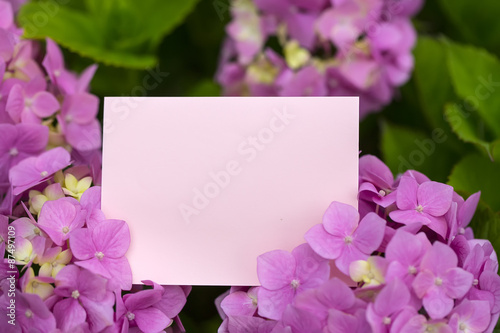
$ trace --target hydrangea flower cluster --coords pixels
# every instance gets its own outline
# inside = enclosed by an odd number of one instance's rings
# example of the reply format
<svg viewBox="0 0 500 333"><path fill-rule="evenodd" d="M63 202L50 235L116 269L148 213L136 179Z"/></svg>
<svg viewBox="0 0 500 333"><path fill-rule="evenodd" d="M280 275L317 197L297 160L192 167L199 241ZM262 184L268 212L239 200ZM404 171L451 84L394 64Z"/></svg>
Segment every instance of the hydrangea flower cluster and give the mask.
<svg viewBox="0 0 500 333"><path fill-rule="evenodd" d="M16 193L20 193L23 209L11 216L0 215L0 250L7 255L1 264L0 289L0 305L4 309L9 309L9 304L15 303L15 314L11 317L3 318L0 322L0 332L68 332L76 330L80 332L127 332L134 327L143 332L158 333L176 322L175 328L181 332L183 328L178 316L186 301L190 288L177 286L162 286L150 281L143 281L144 287L136 286L133 293L122 293L132 289L132 271L125 255L130 245L130 234L127 224L120 220L106 219L100 208L100 186L93 186L89 168L85 166L68 167L70 155L64 148L56 147L35 157L27 158L10 169L11 179L20 181L25 179L20 191L15 187ZM55 164L59 169L51 176L40 177L40 170L49 170Z"/></svg>
<svg viewBox="0 0 500 333"><path fill-rule="evenodd" d="M91 66L78 76L65 68L61 49L52 41L47 39L45 56L40 53L40 45L33 41L20 38L23 31L15 26L12 2L0 1L0 251L4 259L0 264L0 305L4 317L0 321L0 332L120 332L139 331L148 333L185 331L178 317L191 288L176 286L162 286L150 281L143 281L144 285L132 287L132 273L126 255L130 242L130 233L126 221L107 219L100 208L101 130L97 118L99 99L87 91L97 66Z"/></svg>
<svg viewBox="0 0 500 333"><path fill-rule="evenodd" d="M61 146L71 152L71 157L75 164L92 165L95 180L99 182L101 137L101 126L96 118L99 107L99 98L88 92L89 84L97 68L96 64L91 66L78 75L65 68L63 55L57 44L48 38L46 45L46 53L42 54L40 45L34 41L21 38L23 31L15 25L13 8L11 2L0 0L0 196L5 195L10 187L9 170L23 160L29 157L37 156L46 149Z"/></svg>
<svg viewBox="0 0 500 333"><path fill-rule="evenodd" d="M362 116L380 109L391 101L397 88L409 79L414 63L411 51L416 41L416 33L409 19L422 7L423 0L233 0L231 8L232 20L226 28L228 36L223 46L218 72L216 76L226 95L277 96L360 96L360 112Z"/></svg>
<svg viewBox="0 0 500 333"><path fill-rule="evenodd" d="M325 333L334 332L492 332L500 316L500 280L497 255L489 241L474 238L472 229L468 227L478 204L480 193L475 193L465 200L448 185L432 181L419 172L410 170L395 179L387 166L373 155L360 157L359 209L334 201L325 212L322 223L314 226L305 235L306 242L291 251L276 250L260 255L257 261L257 271L261 287L233 287L215 302L223 319L219 332Z"/></svg>

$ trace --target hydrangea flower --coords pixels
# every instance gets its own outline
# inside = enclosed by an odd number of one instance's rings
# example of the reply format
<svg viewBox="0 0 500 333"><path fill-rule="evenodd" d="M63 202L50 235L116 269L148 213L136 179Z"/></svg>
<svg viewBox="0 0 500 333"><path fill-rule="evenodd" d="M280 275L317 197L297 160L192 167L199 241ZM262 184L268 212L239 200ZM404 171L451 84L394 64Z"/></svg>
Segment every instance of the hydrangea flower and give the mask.
<svg viewBox="0 0 500 333"><path fill-rule="evenodd" d="M43 118L51 117L60 107L58 100L50 93L46 91L47 88L45 79L41 77L37 77L23 87L21 84L14 85L10 91L7 101L6 110L14 122L32 123L39 124Z"/></svg>
<svg viewBox="0 0 500 333"><path fill-rule="evenodd" d="M257 258L257 273L262 286L258 291L259 315L274 319L280 319L283 312L287 305L291 303L296 294L308 289L317 287L328 279L330 271L328 262L313 252L308 244L302 244L294 249L291 253L281 250L277 250L266 253Z"/></svg>
<svg viewBox="0 0 500 333"><path fill-rule="evenodd" d="M70 155L64 148L56 147L37 156L26 158L10 169L9 174L10 182L14 189L12 194L16 195L19 194L32 187L39 184L47 179L59 170L69 165L70 161Z"/></svg>
<svg viewBox="0 0 500 333"><path fill-rule="evenodd" d="M403 176L398 187L396 203L399 210L392 211L389 215L394 221L406 224L417 222L423 223L443 237L447 235L447 223L444 216L450 208L452 202L453 190L451 186L435 182L425 182L419 185L413 177Z"/></svg>
<svg viewBox="0 0 500 333"><path fill-rule="evenodd" d="M130 235L125 221L107 220L100 208L100 188L90 186L100 184L101 164L101 130L97 115L99 99L89 92L89 84L98 66L92 64L79 75L68 70L64 64L63 54L55 42L47 39L45 56L43 46L37 41L21 38L24 32L16 26L15 14L23 0L0 0L0 212L6 215L0 215L0 247L6 260L0 264L0 305L5 309L15 300L16 314L14 327L4 319L0 321L0 332L115 332L130 327L130 332L139 330L137 322L144 331L158 332L175 323L170 329L185 331L178 315L185 303L191 288L183 286L161 286L150 281L145 281L146 294L153 292L157 300L145 308L141 293L134 304L131 294L123 296L127 306L138 319L124 321L122 291L131 289L131 270L125 255L130 243ZM5 243L9 239L15 241L15 246ZM134 292L142 288L137 286Z"/></svg>
<svg viewBox="0 0 500 333"><path fill-rule="evenodd" d="M93 229L83 228L75 230L70 236L70 247L76 259L79 259L74 263L79 266L87 269L96 274L100 274L110 280L113 276L112 284L111 289L119 288L125 290L129 290L132 285L132 275L128 261L124 256L129 247L130 241L130 233L127 225L124 221L116 220L107 220L100 223Z"/></svg>
<svg viewBox="0 0 500 333"><path fill-rule="evenodd" d="M453 300L462 298L469 290L472 286L473 279L473 275L461 268L457 267L458 261L457 256L450 247L440 242L435 242L431 248L426 253L422 259L420 266L420 272L413 281L412 285L418 297L422 298L424 308L432 319L442 319L450 313L454 304Z"/></svg>
<svg viewBox="0 0 500 333"><path fill-rule="evenodd" d="M114 295L106 289L107 280L75 265L69 265L59 271L56 277L56 287L53 293L64 298L55 304L53 312L57 322L57 326L64 331L69 331L86 322L92 332L98 332L113 324L113 313Z"/></svg>
<svg viewBox="0 0 500 333"><path fill-rule="evenodd" d="M220 315L224 320L218 332L282 332L291 333L314 332L322 333L329 332L492 332L500 316L500 277L498 273L498 259L490 242L472 238L472 231L465 232L465 228L472 218L479 199L479 192L464 200L447 185L433 182L426 176L412 169L394 179L391 172L378 158L368 156L360 158L360 180L359 184L360 210L364 210L363 217L359 223L359 215L354 207L334 202L327 208L322 224L314 226L304 235L313 251L339 268L340 259L348 246L367 249L361 252L362 258L347 256L342 260L348 269L349 277L340 269L331 271L332 277L290 297L289 276L293 276L294 262L287 252L278 250L269 252L260 257L279 257L269 263L270 268L265 276L258 276L262 285L258 289L256 302L252 297L248 288L233 287L230 293L220 295L219 302L227 307ZM279 313L267 312L268 304L263 304L262 291L269 287L269 281L281 281L268 299L281 306Z"/></svg>
<svg viewBox="0 0 500 333"><path fill-rule="evenodd" d="M27 124L19 124L15 125L4 123L5 124L0 123L0 183L4 183L8 181L8 172L12 166L14 166L27 157L40 154L45 148L48 142L49 131L47 127L41 125Z"/></svg>
<svg viewBox="0 0 500 333"><path fill-rule="evenodd" d="M171 324L172 320L167 317L162 311L152 306L156 304L162 299L162 292L159 290L149 289L151 290L145 290L132 294L128 294L124 296L123 301L121 299L117 301L117 325L123 332L127 332L129 327L137 326L143 333L155 333L160 331Z"/></svg>
<svg viewBox="0 0 500 333"><path fill-rule="evenodd" d="M227 39L223 46L216 78L227 95L280 96L347 96L360 96L360 116L376 111L390 102L398 87L408 80L414 65L412 50L416 42L416 33L411 23L411 16L416 14L422 5L420 0L397 1L393 0L316 0L312 1L290 0L269 1L263 0L233 0L231 8L232 19L226 27ZM276 53L269 46L272 38L277 40Z"/></svg>
<svg viewBox="0 0 500 333"><path fill-rule="evenodd" d="M318 254L327 259L334 259L337 267L345 274L349 274L349 264L355 260L366 260L370 254L376 250L381 243L384 233L385 221L374 213L366 215L358 224L359 219L359 215L355 208L351 206L337 202L333 202L325 213L323 220L323 224L317 225L312 228L305 234L305 238L314 250Z"/></svg>

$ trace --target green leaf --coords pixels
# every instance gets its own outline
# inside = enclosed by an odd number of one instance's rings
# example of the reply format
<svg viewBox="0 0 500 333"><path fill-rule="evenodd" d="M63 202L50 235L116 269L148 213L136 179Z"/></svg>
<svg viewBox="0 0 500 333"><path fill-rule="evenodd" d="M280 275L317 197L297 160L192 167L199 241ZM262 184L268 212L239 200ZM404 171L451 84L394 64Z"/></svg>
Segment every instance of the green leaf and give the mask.
<svg viewBox="0 0 500 333"><path fill-rule="evenodd" d="M131 0L86 0L86 10L80 10L74 7L58 5L48 13L47 8L54 5L54 1L45 1L32 2L23 6L18 16L18 20L25 30L25 36L29 38L42 38L49 37L70 50L83 56L92 58L107 65L119 66L142 69L154 66L157 62L156 49L163 37L181 23L194 7L198 0L167 1L143 0L139 1Z"/></svg>
<svg viewBox="0 0 500 333"><path fill-rule="evenodd" d="M423 172L432 179L439 181L445 181L451 168L458 161L459 156L448 149L445 143L450 138L440 128L436 129L430 133L426 133L412 129L385 123L382 127L382 133L381 148L384 160L390 169L397 173L401 173L409 169L414 169Z"/></svg>
<svg viewBox="0 0 500 333"><path fill-rule="evenodd" d="M473 117L464 117L464 114L462 110L460 110L457 104L447 104L445 108L445 116L450 125L459 138L465 142L472 143L476 145L481 151L486 153L490 159L493 159L493 145L490 143L480 138L478 133L480 130L473 123Z"/></svg>
<svg viewBox="0 0 500 333"><path fill-rule="evenodd" d="M496 212L496 214L482 199L480 201L470 225L473 229L475 238L482 239L487 239L491 242L497 253L500 253L500 213Z"/></svg>
<svg viewBox="0 0 500 333"><path fill-rule="evenodd" d="M498 40L498 32L500 28L500 21L497 14L500 13L500 1L496 0L483 0L477 3L469 0L439 0L441 6L456 30L460 31L462 35L467 41L486 48L500 51Z"/></svg>
<svg viewBox="0 0 500 333"><path fill-rule="evenodd" d="M446 46L443 42L433 38L427 37L419 37L416 49L414 50L415 62L414 78L419 99L419 103L423 112L432 128L440 128L450 137L447 144L458 153L462 148L462 144L454 138L450 127L443 116L445 104L456 98L455 96L446 64L447 60L447 51Z"/></svg>
<svg viewBox="0 0 500 333"><path fill-rule="evenodd" d="M212 80L207 79L200 82L192 89L186 94L189 96L195 97L199 96L203 97L208 96L220 96L221 92L219 91L221 90L219 85Z"/></svg>
<svg viewBox="0 0 500 333"><path fill-rule="evenodd" d="M471 114L477 111L491 129L496 133L496 137L500 137L500 63L498 59L484 50L469 46L464 46L450 42L447 44L448 52L448 66L455 91L462 101L458 106L463 109L465 115Z"/></svg>
<svg viewBox="0 0 500 333"><path fill-rule="evenodd" d="M415 64L414 75L423 110L428 118L432 126L444 126L448 127L442 116L444 105L453 98L453 90L446 66L446 46L441 42L435 39L428 37L420 37L414 51L415 59Z"/></svg>
<svg viewBox="0 0 500 333"><path fill-rule="evenodd" d="M482 155L473 154L465 157L454 167L448 181L448 184L454 187L456 191L462 191L468 194L471 194L478 191L481 191L481 198L486 203L496 212L500 211L500 163L494 162Z"/></svg>

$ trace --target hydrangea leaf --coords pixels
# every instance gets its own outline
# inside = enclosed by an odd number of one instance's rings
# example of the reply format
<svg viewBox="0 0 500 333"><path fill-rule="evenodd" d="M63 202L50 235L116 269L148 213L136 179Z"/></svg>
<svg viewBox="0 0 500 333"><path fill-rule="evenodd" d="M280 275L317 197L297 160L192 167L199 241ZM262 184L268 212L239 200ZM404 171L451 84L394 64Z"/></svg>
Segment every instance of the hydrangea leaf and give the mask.
<svg viewBox="0 0 500 333"><path fill-rule="evenodd" d="M204 80L200 82L190 90L188 92L188 96L196 97L199 96L220 96L221 92L220 91L220 87L218 84L211 80Z"/></svg>
<svg viewBox="0 0 500 333"><path fill-rule="evenodd" d="M500 197L498 194L500 187L500 162L492 161L487 157L477 154L471 154L462 159L453 169L448 181L448 184L454 187L458 191L462 191L468 195L481 190L481 199L491 207L496 212L500 211Z"/></svg>
<svg viewBox="0 0 500 333"><path fill-rule="evenodd" d="M445 0L440 0L439 2L444 14L448 16L449 21L453 24L453 26L466 40L489 49L500 51L498 40L498 29L500 29L500 22L498 19L498 14L500 11L500 2L496 0L482 0L479 5L473 1L467 0L457 0L453 1Z"/></svg>
<svg viewBox="0 0 500 333"><path fill-rule="evenodd" d="M446 66L446 48L442 43L435 39L428 37L420 37L414 51L415 57L415 63L414 76L418 93L420 97L420 103L424 112L432 126L448 127L443 120L442 114L444 105L453 98L453 89Z"/></svg>
<svg viewBox="0 0 500 333"><path fill-rule="evenodd" d="M414 78L416 90L418 94L418 101L424 114L432 128L441 128L449 138L447 141L447 145L456 152L461 152L463 145L452 133L452 130L443 115L445 104L456 98L446 64L447 60L447 52L446 45L440 40L428 37L419 37L417 45L414 51L415 59L415 63Z"/></svg>
<svg viewBox="0 0 500 333"><path fill-rule="evenodd" d="M445 115L446 119L452 128L455 133L459 138L465 142L472 143L476 145L481 151L486 153L490 159L493 159L493 145L485 140L480 138L479 131L480 133L481 122L474 124L474 120L473 117L464 117L463 110L462 112L456 104L447 104L445 108Z"/></svg>
<svg viewBox="0 0 500 333"><path fill-rule="evenodd" d="M500 137L500 94L498 93L500 89L500 62L496 57L484 50L469 46L464 46L450 42L447 43L448 53L448 66L453 86L457 95L463 100L464 112L473 113L477 111L498 137Z"/></svg>
<svg viewBox="0 0 500 333"><path fill-rule="evenodd" d="M187 15L191 11L198 0L174 1L164 1L158 2L151 0L138 1L128 0L115 0L103 1L87 0L85 10L72 6L55 5L52 1L31 2L22 7L17 20L25 29L25 36L29 38L42 38L49 37L70 50L108 65L141 69L152 67L157 63L156 48L164 36L175 28Z"/></svg>
<svg viewBox="0 0 500 333"><path fill-rule="evenodd" d="M482 199L479 203L473 218L470 224L474 232L474 237L478 239L487 239L491 242L495 249L497 253L500 253L500 212L494 212Z"/></svg>
<svg viewBox="0 0 500 333"><path fill-rule="evenodd" d="M436 128L432 131L428 133L417 130L388 123L384 123L382 131L381 149L387 166L395 173L401 173L409 169L414 169L422 172L428 175L429 177L438 181L444 181L448 175L451 168L459 159L459 154L455 153L449 149L446 144L450 137L441 128Z"/></svg>

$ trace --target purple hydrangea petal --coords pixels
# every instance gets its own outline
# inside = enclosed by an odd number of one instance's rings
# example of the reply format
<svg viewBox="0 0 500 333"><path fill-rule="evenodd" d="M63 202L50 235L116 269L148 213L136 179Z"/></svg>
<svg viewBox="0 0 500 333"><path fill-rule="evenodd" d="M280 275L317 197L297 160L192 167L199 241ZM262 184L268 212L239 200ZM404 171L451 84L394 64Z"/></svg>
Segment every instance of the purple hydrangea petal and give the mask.
<svg viewBox="0 0 500 333"><path fill-rule="evenodd" d="M353 241L352 245L357 247L362 253L370 254L376 250L380 245L384 236L386 221L374 213L368 213L360 222L358 228L354 231L353 236Z"/></svg>
<svg viewBox="0 0 500 333"><path fill-rule="evenodd" d="M106 257L113 258L119 258L124 256L130 245L130 232L128 226L124 221L118 220L106 220L97 225L92 231L92 238L97 250L103 253Z"/></svg>
<svg viewBox="0 0 500 333"><path fill-rule="evenodd" d="M450 207L452 200L453 191L453 187L448 185L436 182L425 182L419 186L417 194L418 202L423 208L423 211L433 216L441 216L445 214Z"/></svg>
<svg viewBox="0 0 500 333"><path fill-rule="evenodd" d="M329 259L334 259L338 258L341 254L345 245L343 238L333 236L327 232L322 224L319 224L314 226L308 230L304 237L308 243L312 248L315 252L324 258Z"/></svg>
<svg viewBox="0 0 500 333"><path fill-rule="evenodd" d="M358 226L359 219L359 215L355 208L349 205L337 202L332 202L326 211L323 217L323 225L326 231L331 234L342 238L347 235L351 235Z"/></svg>
<svg viewBox="0 0 500 333"><path fill-rule="evenodd" d="M261 285L265 288L271 290L277 290L289 285L289 283L293 280L296 266L295 258L289 252L282 250L276 250L260 255L257 259L257 272Z"/></svg>
<svg viewBox="0 0 500 333"><path fill-rule="evenodd" d="M414 209L418 206L417 197L418 184L416 180L410 177L402 176L398 187L397 196L397 205L400 210L410 210Z"/></svg>

